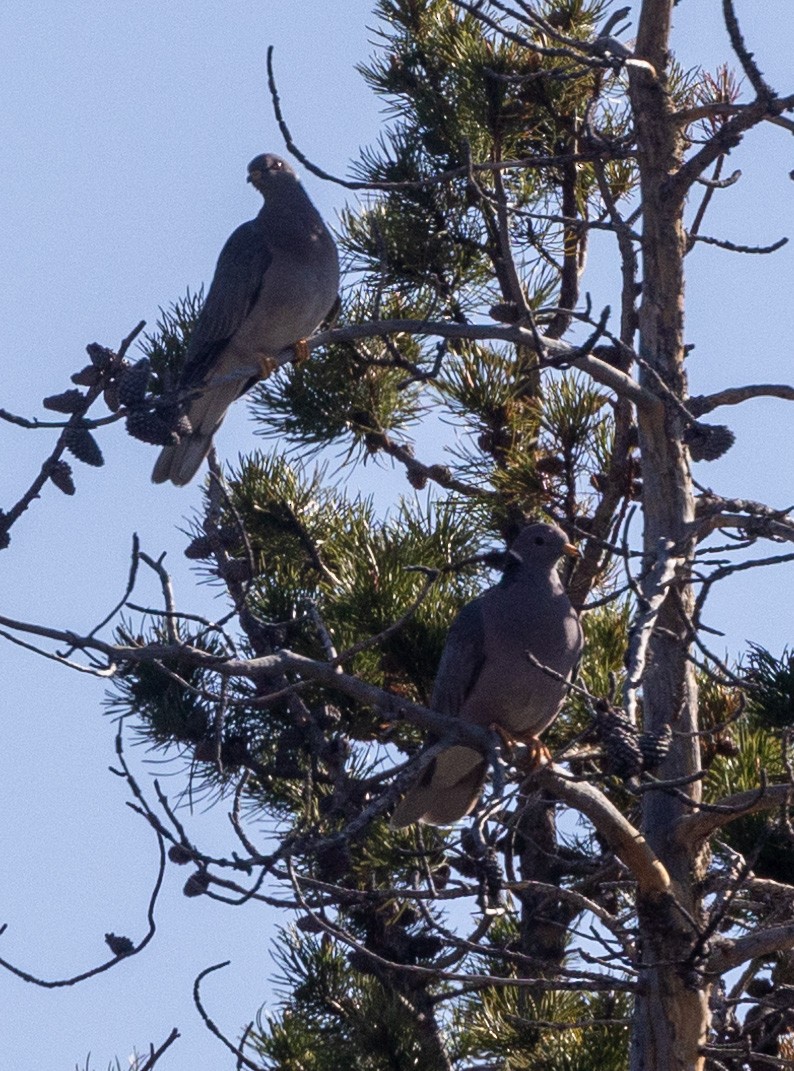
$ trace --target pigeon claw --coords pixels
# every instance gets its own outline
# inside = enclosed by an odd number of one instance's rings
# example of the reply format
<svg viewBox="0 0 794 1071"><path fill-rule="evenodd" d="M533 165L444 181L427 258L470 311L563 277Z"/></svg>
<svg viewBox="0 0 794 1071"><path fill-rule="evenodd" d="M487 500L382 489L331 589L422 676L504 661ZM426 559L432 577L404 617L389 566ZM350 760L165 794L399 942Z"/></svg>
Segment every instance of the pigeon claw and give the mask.
<svg viewBox="0 0 794 1071"><path fill-rule="evenodd" d="M529 772L552 763L552 757L547 747L535 736L529 736L522 740L528 749L528 753L521 763L522 768Z"/></svg>
<svg viewBox="0 0 794 1071"><path fill-rule="evenodd" d="M307 339L303 338L293 344L295 355L293 364L297 366L306 362L309 358L310 354Z"/></svg>
<svg viewBox="0 0 794 1071"><path fill-rule="evenodd" d="M262 380L268 378L278 367L277 362L268 356L262 356L258 358L258 360Z"/></svg>
<svg viewBox="0 0 794 1071"><path fill-rule="evenodd" d="M517 744L522 744L527 748L528 754L522 758L520 764L521 768L529 772L552 762L552 757L548 749L535 734L527 733L513 733L498 724L494 723L489 726L490 731L495 732L501 739L505 748L512 753Z"/></svg>

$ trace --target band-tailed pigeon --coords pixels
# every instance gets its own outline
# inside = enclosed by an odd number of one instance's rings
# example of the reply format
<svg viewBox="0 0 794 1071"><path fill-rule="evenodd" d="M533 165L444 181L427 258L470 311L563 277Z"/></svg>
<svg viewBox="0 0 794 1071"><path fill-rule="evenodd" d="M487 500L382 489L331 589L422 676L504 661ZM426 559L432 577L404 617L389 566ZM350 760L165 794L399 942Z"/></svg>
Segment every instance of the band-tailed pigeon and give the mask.
<svg viewBox="0 0 794 1071"><path fill-rule="evenodd" d="M561 529L548 523L525 526L508 552L508 563L501 581L464 607L453 622L441 657L431 701L433 710L497 730L508 741L527 743L536 755L542 750L538 735L554 721L565 695L567 681L575 669L582 647L582 630L555 566L562 554L578 554ZM390 823L396 829L419 821L435 825L451 824L472 811L480 798L488 763L481 752L464 745L453 745L436 756L398 805ZM532 663L526 653L564 679L560 681Z"/></svg>
<svg viewBox="0 0 794 1071"><path fill-rule="evenodd" d="M186 485L200 466L229 405L274 368L273 359L286 348L295 345L298 356L306 353L305 340L330 312L338 296L339 266L335 243L292 168L275 154L258 155L248 166L248 179L266 200L258 216L237 228L223 247L205 303L191 336L179 385L192 431L177 444L164 447L153 470L152 481ZM242 371L259 366L261 373L241 378Z"/></svg>

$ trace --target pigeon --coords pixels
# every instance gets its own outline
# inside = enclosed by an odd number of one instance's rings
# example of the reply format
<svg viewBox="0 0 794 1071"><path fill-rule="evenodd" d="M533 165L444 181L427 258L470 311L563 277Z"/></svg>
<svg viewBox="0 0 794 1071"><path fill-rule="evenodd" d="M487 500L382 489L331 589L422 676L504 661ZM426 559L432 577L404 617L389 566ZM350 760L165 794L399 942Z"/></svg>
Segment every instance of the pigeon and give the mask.
<svg viewBox="0 0 794 1071"><path fill-rule="evenodd" d="M432 709L499 732L506 743L527 743L536 762L546 750L537 738L556 718L582 651L583 638L580 624L555 566L563 554L579 556L561 528L541 522L525 526L507 553L507 564L500 582L463 607L452 624L440 661L431 701ZM435 757L398 805L391 819L391 828L402 828L416 822L447 826L473 811L480 798L488 766L482 752L465 745L452 745ZM531 662L528 655L553 672L553 676Z"/></svg>
<svg viewBox="0 0 794 1071"><path fill-rule="evenodd" d="M295 347L296 360L307 357L306 339L328 315L338 300L339 262L335 242L290 165L276 155L263 154L250 161L247 178L266 200L257 217L234 230L222 249L207 297L192 333L178 389L191 430L178 443L164 447L151 474L155 484L170 480L181 487L190 481L208 453L229 405L276 368L275 357L286 348Z"/></svg>

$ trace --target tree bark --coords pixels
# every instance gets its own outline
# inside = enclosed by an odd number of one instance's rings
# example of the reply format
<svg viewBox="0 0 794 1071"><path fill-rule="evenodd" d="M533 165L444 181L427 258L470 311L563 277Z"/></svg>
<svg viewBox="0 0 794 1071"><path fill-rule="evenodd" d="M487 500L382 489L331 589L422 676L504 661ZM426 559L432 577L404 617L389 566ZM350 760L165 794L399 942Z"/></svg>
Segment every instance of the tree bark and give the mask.
<svg viewBox="0 0 794 1071"><path fill-rule="evenodd" d="M664 404L637 412L643 479L644 545L646 568L656 559L663 540L672 541L676 554L691 560L687 529L694 518L694 502L681 411L669 403L664 386L679 399L687 397L684 364L684 196L670 181L683 163L684 142L667 88L668 48L673 0L643 0L635 54L653 64L657 76L643 69L632 70L630 92L636 126L643 209L642 270L643 292L639 315L639 354L647 366L640 369L640 381L646 390L656 393ZM670 875L672 893L678 904L641 897L638 906L642 957L645 968L636 1004L630 1066L633 1071L701 1071L709 1021L708 990L693 953L697 936L693 926L701 915L696 879L697 855L691 843L674 842L668 835L688 807L682 799L660 792L645 795L642 832ZM673 746L658 775L663 779L684 778L700 769L698 738L692 734L697 727L697 688L692 664L688 660L688 623L694 597L686 575L679 575L668 589L649 644L643 684L643 727L657 732L669 724L676 733ZM686 789L693 800L699 796L699 781Z"/></svg>

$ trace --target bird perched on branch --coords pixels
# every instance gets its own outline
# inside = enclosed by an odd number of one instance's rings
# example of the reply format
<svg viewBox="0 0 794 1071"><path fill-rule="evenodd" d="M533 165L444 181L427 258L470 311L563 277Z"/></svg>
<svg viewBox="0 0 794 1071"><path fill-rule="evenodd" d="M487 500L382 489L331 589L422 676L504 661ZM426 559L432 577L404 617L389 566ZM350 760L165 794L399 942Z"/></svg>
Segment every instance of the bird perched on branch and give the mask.
<svg viewBox="0 0 794 1071"><path fill-rule="evenodd" d="M499 732L507 742L528 744L536 762L545 749L537 738L556 717L582 650L582 633L578 617L569 600L555 566L563 554L579 555L559 526L538 523L525 526L507 553L507 564L500 582L463 607L451 626L441 658L431 700L432 709ZM480 750L457 744L443 750L429 765L398 805L390 823L396 829L420 821L435 825L451 824L472 811L480 798L488 764Z"/></svg>
<svg viewBox="0 0 794 1071"><path fill-rule="evenodd" d="M257 217L237 227L223 247L205 303L189 341L178 389L192 430L177 443L164 447L153 470L152 481L187 485L210 450L212 439L231 403L275 369L275 357L289 346L296 349L296 360L309 356L305 340L330 312L337 299L339 280L338 256L334 240L291 167L278 156L268 154L257 156L248 166L248 179L266 200Z"/></svg>

